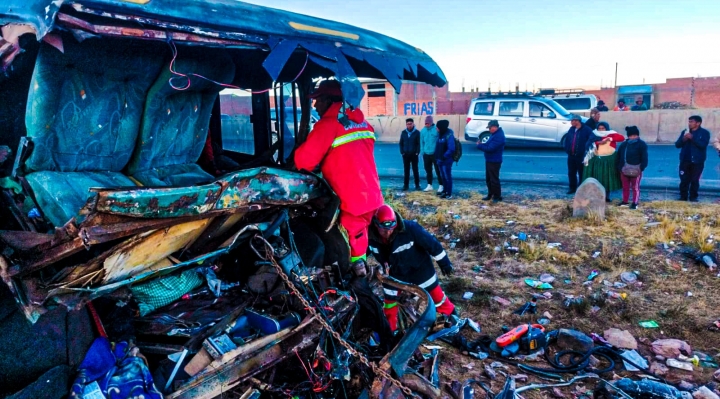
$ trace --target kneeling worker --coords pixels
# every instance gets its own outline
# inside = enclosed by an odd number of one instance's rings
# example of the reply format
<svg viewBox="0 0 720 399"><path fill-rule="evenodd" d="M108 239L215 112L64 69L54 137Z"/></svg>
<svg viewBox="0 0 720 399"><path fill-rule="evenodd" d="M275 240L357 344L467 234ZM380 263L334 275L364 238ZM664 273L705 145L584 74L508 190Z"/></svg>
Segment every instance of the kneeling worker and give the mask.
<svg viewBox="0 0 720 399"><path fill-rule="evenodd" d="M389 206L385 204L378 208L369 229L369 251L381 265L386 265L390 276L401 281L417 285L426 290L435 304L437 313L447 316L454 314L455 307L440 287L433 263L433 259L437 262L444 275L450 275L453 271L453 267L445 251L439 241L416 222L404 220ZM397 329L398 319L397 296L399 292L384 286L385 300L384 311L393 332Z"/></svg>

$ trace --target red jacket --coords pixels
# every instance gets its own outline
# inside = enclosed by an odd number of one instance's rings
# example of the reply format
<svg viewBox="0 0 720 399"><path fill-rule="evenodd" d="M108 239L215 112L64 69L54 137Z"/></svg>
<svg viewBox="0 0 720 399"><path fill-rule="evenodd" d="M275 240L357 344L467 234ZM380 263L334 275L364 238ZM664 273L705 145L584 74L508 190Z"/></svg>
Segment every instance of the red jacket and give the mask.
<svg viewBox="0 0 720 399"><path fill-rule="evenodd" d="M354 215L361 215L375 210L384 203L374 157L374 131L360 110L345 112L351 123L345 128L337 119L342 103L334 103L314 126L307 139L295 152L295 163L298 169L314 171L319 164L323 177L339 197L341 202L340 209Z"/></svg>

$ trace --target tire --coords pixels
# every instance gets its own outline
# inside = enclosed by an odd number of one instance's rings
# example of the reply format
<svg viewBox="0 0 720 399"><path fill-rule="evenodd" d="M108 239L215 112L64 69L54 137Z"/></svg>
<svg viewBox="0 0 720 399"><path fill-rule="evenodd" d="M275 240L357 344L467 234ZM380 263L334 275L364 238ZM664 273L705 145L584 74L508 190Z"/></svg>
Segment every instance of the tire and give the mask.
<svg viewBox="0 0 720 399"><path fill-rule="evenodd" d="M486 143L489 139L491 135L491 133L487 131L482 133L481 133L478 138L478 143L482 143L482 144Z"/></svg>
<svg viewBox="0 0 720 399"><path fill-rule="evenodd" d="M565 143L567 136L567 134L565 134L562 138L560 144L560 148L565 148Z"/></svg>

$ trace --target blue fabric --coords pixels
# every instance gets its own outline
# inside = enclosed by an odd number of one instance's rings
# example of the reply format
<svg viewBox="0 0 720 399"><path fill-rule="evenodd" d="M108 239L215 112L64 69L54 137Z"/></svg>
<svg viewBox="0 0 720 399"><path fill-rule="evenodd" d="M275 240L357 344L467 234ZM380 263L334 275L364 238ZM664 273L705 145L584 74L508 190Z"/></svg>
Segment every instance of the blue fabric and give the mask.
<svg viewBox="0 0 720 399"><path fill-rule="evenodd" d="M453 161L453 157L455 149L454 133L452 129L448 129L444 134L441 133L438 137L436 145L435 154L436 162L440 165L448 163L451 164Z"/></svg>
<svg viewBox="0 0 720 399"><path fill-rule="evenodd" d="M196 164L184 164L182 165L172 165L164 167L151 169L135 173L132 177L144 186L153 187L162 187L166 186L179 187L208 183L216 179Z"/></svg>
<svg viewBox="0 0 720 399"><path fill-rule="evenodd" d="M132 187L136 186L134 182L120 173L112 172L61 172L41 171L27 175L26 179L36 197L39 206L48 221L55 226L62 226L78 213L92 195L89 189L94 187L103 188Z"/></svg>
<svg viewBox="0 0 720 399"><path fill-rule="evenodd" d="M564 144L564 148L569 157L577 159L583 159L585 155L587 146L591 137L595 136L590 129L584 123L579 130L572 126L568 131Z"/></svg>
<svg viewBox="0 0 720 399"><path fill-rule="evenodd" d="M451 195L453 186L452 175L452 162L447 162L445 163L438 163L443 184L443 192L446 194Z"/></svg>
<svg viewBox="0 0 720 399"><path fill-rule="evenodd" d="M506 141L503 129L499 128L493 135L492 133L490 137L486 143L482 143L478 142L477 147L480 150L484 152L486 162L502 163L503 159L503 154Z"/></svg>
<svg viewBox="0 0 720 399"><path fill-rule="evenodd" d="M189 76L189 88L187 78L175 76L167 68L162 72L150 89L148 93L137 145L127 168L128 173L144 185L156 185L160 183L173 181L170 174L174 169L163 171L164 167L197 163L207 138L212 107L222 87L206 79L221 83L228 83L234 78L235 67L231 59L224 53L201 53L181 46L173 67L175 71L185 74L197 74L208 78L204 79L194 76ZM207 181L209 174L197 174L197 180L183 178L183 184L197 184ZM158 169L157 175L162 177L145 179L148 175L153 177L152 169Z"/></svg>
<svg viewBox="0 0 720 399"><path fill-rule="evenodd" d="M35 145L25 164L26 172L45 170L69 172L80 171L108 171L119 172L125 167L135 147L147 91L159 73L163 58L151 53L152 47L141 41L101 39L92 38L79 43L70 35L63 35L64 53L42 42L37 59L28 96L25 122L27 127L27 134Z"/></svg>
<svg viewBox="0 0 720 399"><path fill-rule="evenodd" d="M710 139L710 132L700 126L693 134L693 138L691 140L683 141L683 137L687 130L683 130L675 144L676 148L680 148L680 161L695 163L704 163L707 157L707 150Z"/></svg>
<svg viewBox="0 0 720 399"><path fill-rule="evenodd" d="M137 398L142 397L146 399L162 399L162 395L155 386L151 375L143 359L134 355L133 350L126 342L117 343L113 350L106 337L96 339L79 368L77 377L71 389L70 399L82 398L83 386L96 381L106 398L115 399Z"/></svg>

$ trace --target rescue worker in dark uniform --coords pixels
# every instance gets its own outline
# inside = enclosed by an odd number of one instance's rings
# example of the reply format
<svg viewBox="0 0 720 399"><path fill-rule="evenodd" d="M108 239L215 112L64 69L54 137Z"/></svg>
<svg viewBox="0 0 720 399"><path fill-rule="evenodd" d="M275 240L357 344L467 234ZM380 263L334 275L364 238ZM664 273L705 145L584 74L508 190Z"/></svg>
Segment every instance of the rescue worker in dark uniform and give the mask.
<svg viewBox="0 0 720 399"><path fill-rule="evenodd" d="M444 316L450 321L449 316L455 315L455 306L445 294L439 284L437 275L433 263L435 259L444 275L453 274L453 267L446 252L438 240L416 222L404 220L389 205L383 204L376 212L369 230L369 251L381 265L385 266L389 275L397 280L417 285L426 290L435 304L437 313ZM398 322L397 291L387 286L384 289L384 312L392 331L396 331Z"/></svg>

